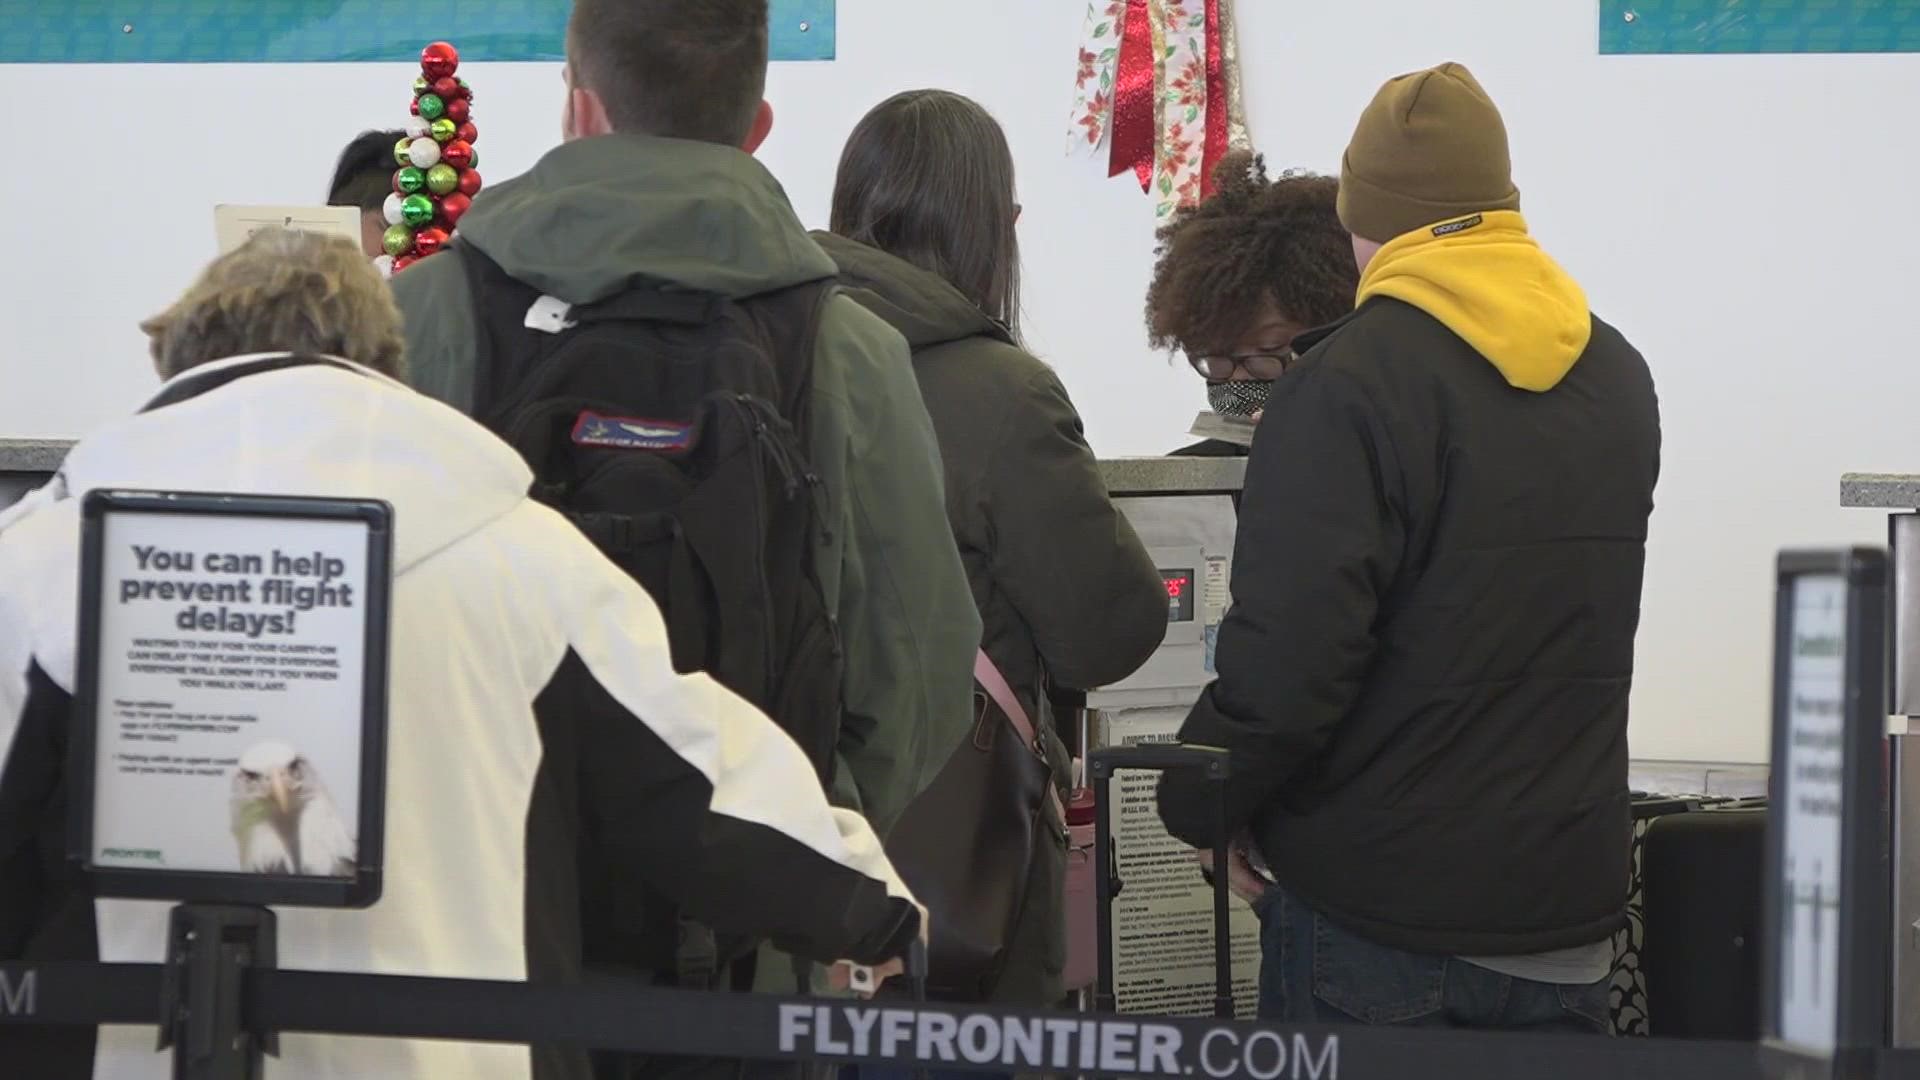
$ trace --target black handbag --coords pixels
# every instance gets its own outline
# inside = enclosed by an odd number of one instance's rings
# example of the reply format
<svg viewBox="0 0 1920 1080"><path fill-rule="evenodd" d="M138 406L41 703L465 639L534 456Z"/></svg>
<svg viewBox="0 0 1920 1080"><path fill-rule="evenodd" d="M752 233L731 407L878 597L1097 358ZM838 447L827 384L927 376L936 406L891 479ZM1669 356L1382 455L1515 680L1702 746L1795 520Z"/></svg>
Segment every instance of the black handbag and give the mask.
<svg viewBox="0 0 1920 1080"><path fill-rule="evenodd" d="M931 940L926 988L933 999L952 1001L984 1001L991 995L1029 892L1035 858L1047 830L1064 833L1065 817L1039 731L987 654L978 651L975 664L974 723L971 735L955 752L930 786L911 803L887 838L887 851L904 881L930 912Z"/></svg>

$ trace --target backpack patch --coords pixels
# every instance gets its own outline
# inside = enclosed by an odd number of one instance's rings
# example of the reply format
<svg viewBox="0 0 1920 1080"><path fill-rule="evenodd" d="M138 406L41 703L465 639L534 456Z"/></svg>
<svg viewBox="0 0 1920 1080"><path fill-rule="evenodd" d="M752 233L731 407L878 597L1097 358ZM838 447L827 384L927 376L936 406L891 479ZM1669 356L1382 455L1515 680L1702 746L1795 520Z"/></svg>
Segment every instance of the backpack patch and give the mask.
<svg viewBox="0 0 1920 1080"><path fill-rule="evenodd" d="M580 413L572 429L571 438L574 444L602 448L653 451L675 451L687 449L692 440L692 424L637 418L607 416L588 410Z"/></svg>

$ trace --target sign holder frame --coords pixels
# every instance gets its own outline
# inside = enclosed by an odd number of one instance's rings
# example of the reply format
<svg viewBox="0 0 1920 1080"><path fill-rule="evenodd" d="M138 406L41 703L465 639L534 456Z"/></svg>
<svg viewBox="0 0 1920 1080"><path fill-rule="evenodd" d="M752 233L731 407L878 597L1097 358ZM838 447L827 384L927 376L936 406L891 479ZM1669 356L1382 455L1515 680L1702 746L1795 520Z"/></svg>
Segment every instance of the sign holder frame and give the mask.
<svg viewBox="0 0 1920 1080"><path fill-rule="evenodd" d="M393 569L393 509L378 500L101 489L82 497L78 635L69 760L68 856L87 877L96 896L200 904L367 908L381 897L383 876L391 597ZM361 522L367 526L366 577L360 603L365 627L363 675L360 699L360 756L354 876L340 878L231 872L100 867L93 863L96 757L99 746L100 642L108 516L121 514L285 519L294 521Z"/></svg>
<svg viewBox="0 0 1920 1080"><path fill-rule="evenodd" d="M1801 1078L1871 1076L1886 1042L1888 987L1886 945L1890 912L1886 846L1885 775L1888 559L1884 550L1868 547L1817 551L1791 550L1778 554L1776 568L1770 798L1763 905L1764 946L1761 970L1761 1055L1767 1076ZM1788 908L1781 884L1785 859L1788 774L1791 748L1791 668L1795 582L1807 576L1839 577L1847 595L1842 693L1842 797L1840 839L1842 896L1838 911L1839 977L1837 987L1835 1046L1832 1056L1781 1039L1781 921Z"/></svg>

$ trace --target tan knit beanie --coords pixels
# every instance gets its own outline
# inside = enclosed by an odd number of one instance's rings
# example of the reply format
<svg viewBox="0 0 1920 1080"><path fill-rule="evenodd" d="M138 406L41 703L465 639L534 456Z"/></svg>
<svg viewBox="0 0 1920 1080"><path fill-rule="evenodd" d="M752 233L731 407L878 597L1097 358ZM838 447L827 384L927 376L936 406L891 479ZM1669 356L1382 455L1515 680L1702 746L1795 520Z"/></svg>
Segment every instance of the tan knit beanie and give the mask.
<svg viewBox="0 0 1920 1080"><path fill-rule="evenodd" d="M1435 68L1397 77L1383 86L1363 113L1343 160L1337 203L1339 218L1351 233L1383 244L1402 234L1479 211L1519 209L1519 193L1512 181L1507 133L1498 109L1470 72L1458 63L1447 63Z"/></svg>

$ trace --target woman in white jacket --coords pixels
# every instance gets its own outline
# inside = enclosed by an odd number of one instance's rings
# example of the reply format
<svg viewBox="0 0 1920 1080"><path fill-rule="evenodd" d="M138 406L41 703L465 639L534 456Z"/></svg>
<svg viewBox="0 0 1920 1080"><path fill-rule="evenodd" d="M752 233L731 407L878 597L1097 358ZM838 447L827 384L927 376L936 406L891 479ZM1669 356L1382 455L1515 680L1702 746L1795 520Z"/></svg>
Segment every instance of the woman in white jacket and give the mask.
<svg viewBox="0 0 1920 1080"><path fill-rule="evenodd" d="M580 976L576 850L584 814L620 845L626 868L719 928L776 938L819 959L880 963L905 952L923 918L862 819L830 808L801 750L767 718L705 676L673 673L663 621L651 599L555 513L528 500L529 472L512 450L467 418L400 385L400 320L384 285L346 241L270 231L216 262L173 308L145 325L165 385L152 405L77 444L54 481L0 518L0 958L153 963L163 957L165 906L93 899L63 860L64 757L74 676L79 495L93 488L126 488L384 499L395 509L395 541L384 896L368 911L279 911L279 961L286 968L562 982ZM275 1077L578 1079L589 1075L586 1055L573 1050L285 1035ZM149 1030L110 1028L77 1040L0 1028L0 1054L9 1076L164 1078L170 1071Z"/></svg>

